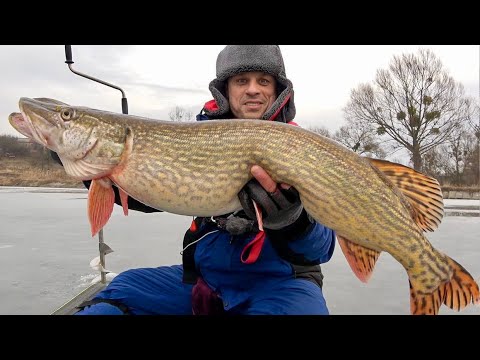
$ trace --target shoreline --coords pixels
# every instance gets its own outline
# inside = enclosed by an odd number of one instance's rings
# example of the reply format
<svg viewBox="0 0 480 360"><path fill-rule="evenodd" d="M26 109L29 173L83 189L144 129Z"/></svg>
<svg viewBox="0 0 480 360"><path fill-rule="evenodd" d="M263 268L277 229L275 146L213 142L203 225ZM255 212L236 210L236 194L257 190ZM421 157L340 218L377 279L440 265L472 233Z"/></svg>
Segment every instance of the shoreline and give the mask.
<svg viewBox="0 0 480 360"><path fill-rule="evenodd" d="M444 199L444 209L445 213L444 216L469 216L480 217L480 200L472 199ZM30 186L32 187L20 186L0 186L0 193L65 193L88 194L88 189L63 187L38 187Z"/></svg>
<svg viewBox="0 0 480 360"><path fill-rule="evenodd" d="M32 187L22 186L0 186L0 192L17 192L40 193L83 193L88 194L88 189L75 188L65 187L38 187L30 186Z"/></svg>

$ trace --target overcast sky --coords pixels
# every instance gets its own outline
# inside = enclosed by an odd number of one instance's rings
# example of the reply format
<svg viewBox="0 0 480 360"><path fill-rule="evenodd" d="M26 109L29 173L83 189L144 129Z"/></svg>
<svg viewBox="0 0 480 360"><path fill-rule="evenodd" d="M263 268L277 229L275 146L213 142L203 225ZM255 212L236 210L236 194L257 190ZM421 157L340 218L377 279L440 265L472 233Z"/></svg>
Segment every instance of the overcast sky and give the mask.
<svg viewBox="0 0 480 360"><path fill-rule="evenodd" d="M344 123L342 108L348 103L351 90L363 83L372 83L378 69L386 69L394 56L406 53L417 53L419 48L429 48L435 53L451 76L465 86L466 94L479 99L479 62L480 46L475 45L285 45L280 45L284 58L288 78L293 82L297 112L296 120L302 127L323 126L334 132ZM152 45L148 46L106 45L72 45L73 58L75 70L117 85L125 91L129 106L129 113L163 120L168 119L168 113L177 105L189 109L195 114L200 111L204 103L212 98L207 86L215 76L215 66L217 54L225 45ZM119 91L72 74L65 63L65 45L33 46L27 45L11 46L1 45L0 50L0 119L0 134L20 135L8 124L8 115L18 110L19 97L44 97L53 98L72 105L79 105L121 113L121 95Z"/></svg>

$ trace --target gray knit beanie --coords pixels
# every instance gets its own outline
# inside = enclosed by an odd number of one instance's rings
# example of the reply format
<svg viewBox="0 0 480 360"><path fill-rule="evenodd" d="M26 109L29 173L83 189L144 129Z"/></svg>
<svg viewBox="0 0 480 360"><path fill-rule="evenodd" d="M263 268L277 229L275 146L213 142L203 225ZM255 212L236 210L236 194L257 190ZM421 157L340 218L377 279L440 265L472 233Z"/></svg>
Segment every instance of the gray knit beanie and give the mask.
<svg viewBox="0 0 480 360"><path fill-rule="evenodd" d="M226 93L226 80L232 76L244 72L262 71L271 75L277 79L277 99L261 118L264 119L271 119L275 114L275 120L288 122L294 119L295 115L295 109L293 97L293 86L290 80L287 79L282 55L278 45L228 45L218 54L216 65L216 78L210 82L209 88L216 102L218 109L211 111L205 109L205 113L212 118L221 118L226 115L230 114L230 108ZM284 108L283 116L278 116L281 108Z"/></svg>

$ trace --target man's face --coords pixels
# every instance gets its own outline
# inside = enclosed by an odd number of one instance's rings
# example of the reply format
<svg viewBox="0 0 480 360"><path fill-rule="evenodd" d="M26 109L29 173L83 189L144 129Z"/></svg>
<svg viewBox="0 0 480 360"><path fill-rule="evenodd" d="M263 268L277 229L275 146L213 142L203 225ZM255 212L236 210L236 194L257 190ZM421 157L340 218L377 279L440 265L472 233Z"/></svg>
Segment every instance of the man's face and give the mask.
<svg viewBox="0 0 480 360"><path fill-rule="evenodd" d="M269 109L276 99L276 81L274 77L268 74L261 72L246 72L235 75L229 78L227 82L227 94L231 110L234 116L239 119L260 119L267 110Z"/></svg>

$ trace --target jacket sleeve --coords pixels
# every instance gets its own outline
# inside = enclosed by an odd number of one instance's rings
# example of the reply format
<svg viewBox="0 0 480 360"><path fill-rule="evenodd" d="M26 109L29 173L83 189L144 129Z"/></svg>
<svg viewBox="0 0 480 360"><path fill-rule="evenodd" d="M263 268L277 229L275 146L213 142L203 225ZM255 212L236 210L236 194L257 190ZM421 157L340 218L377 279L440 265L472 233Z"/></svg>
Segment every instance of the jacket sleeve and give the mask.
<svg viewBox="0 0 480 360"><path fill-rule="evenodd" d="M128 199L128 208L131 210L139 211L147 213L158 212L162 212L162 211L148 206L134 199L129 196ZM117 186L112 185L115 195L115 203L121 206L120 194ZM53 159L58 163L63 166L60 159L57 154L57 153L50 150L50 154ZM92 180L83 181L84 186L89 189Z"/></svg>
<svg viewBox="0 0 480 360"><path fill-rule="evenodd" d="M328 262L332 256L335 246L336 235L333 230L311 219L304 209L302 214L296 222L280 230L275 230L265 229L267 235L271 240L273 245L280 243L289 248L294 253L299 255L310 264L318 264Z"/></svg>

